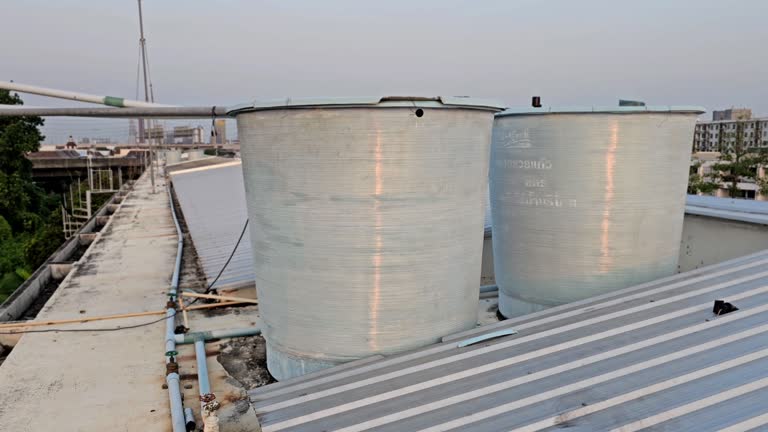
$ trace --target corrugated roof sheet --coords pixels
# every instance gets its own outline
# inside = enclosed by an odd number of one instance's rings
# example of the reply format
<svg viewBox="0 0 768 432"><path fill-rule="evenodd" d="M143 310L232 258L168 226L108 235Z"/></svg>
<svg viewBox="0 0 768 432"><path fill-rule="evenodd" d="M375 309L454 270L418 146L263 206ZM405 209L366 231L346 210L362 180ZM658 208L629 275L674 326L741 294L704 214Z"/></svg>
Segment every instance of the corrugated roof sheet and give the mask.
<svg viewBox="0 0 768 432"><path fill-rule="evenodd" d="M82 157L81 153L76 150L49 150L45 151L32 152L27 154L27 159L75 159Z"/></svg>
<svg viewBox="0 0 768 432"><path fill-rule="evenodd" d="M348 365L250 391L250 396L264 431L519 431L550 430L597 431L610 430L727 431L766 430L768 419L768 263L768 250L757 254L506 321L445 338L443 343L397 356ZM511 328L518 333L462 347L461 341ZM714 300L723 299L737 306L739 310L718 317L713 311Z"/></svg>
<svg viewBox="0 0 768 432"><path fill-rule="evenodd" d="M688 195L686 203L686 213L691 214L738 221L768 225L768 202L742 199L721 198L709 196Z"/></svg>
<svg viewBox="0 0 768 432"><path fill-rule="evenodd" d="M212 282L233 250L247 217L244 186L240 161L224 160L219 165L197 166L188 169L174 170L171 174L175 192L181 206L184 217L208 282ZM254 283L254 278L251 243L247 231L230 263L216 284L217 288L244 286Z"/></svg>

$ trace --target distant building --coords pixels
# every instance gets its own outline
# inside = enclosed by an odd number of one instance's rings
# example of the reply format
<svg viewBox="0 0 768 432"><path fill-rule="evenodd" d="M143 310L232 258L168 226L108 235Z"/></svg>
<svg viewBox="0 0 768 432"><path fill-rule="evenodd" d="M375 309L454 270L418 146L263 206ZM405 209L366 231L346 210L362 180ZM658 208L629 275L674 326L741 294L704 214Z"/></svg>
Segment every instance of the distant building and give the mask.
<svg viewBox="0 0 768 432"><path fill-rule="evenodd" d="M201 126L194 127L188 126L178 126L173 128L173 144L203 144L204 128Z"/></svg>
<svg viewBox="0 0 768 432"><path fill-rule="evenodd" d="M701 121L697 123L694 134L693 147L694 152L720 152L729 153L733 151L735 145L741 137L743 148L768 148L768 118L752 118L751 109L744 108L713 111L713 121Z"/></svg>
<svg viewBox="0 0 768 432"><path fill-rule="evenodd" d="M97 137L95 138L90 138L89 142L94 145L108 145L112 144L112 142L111 138L105 137Z"/></svg>
<svg viewBox="0 0 768 432"><path fill-rule="evenodd" d="M713 111L712 116L712 121L731 120L744 120L751 119L752 115L751 109L745 108L733 108L720 111Z"/></svg>
<svg viewBox="0 0 768 432"><path fill-rule="evenodd" d="M72 149L76 149L77 147L77 145L75 141L72 136L69 136L68 140L65 146L65 148L69 150Z"/></svg>
<svg viewBox="0 0 768 432"><path fill-rule="evenodd" d="M216 132L216 136L211 138L211 144L221 145L225 145L227 143L226 134L226 119L216 119L214 123L215 128Z"/></svg>
<svg viewBox="0 0 768 432"><path fill-rule="evenodd" d="M635 106L633 107L642 106L646 106L645 102L641 101L633 100L628 100L620 99L619 101L619 105L620 107L629 106Z"/></svg>
<svg viewBox="0 0 768 432"><path fill-rule="evenodd" d="M150 127L144 127L144 138L145 142L151 139L155 140L156 144L158 140L163 140L165 137L165 131L163 125L157 125Z"/></svg>

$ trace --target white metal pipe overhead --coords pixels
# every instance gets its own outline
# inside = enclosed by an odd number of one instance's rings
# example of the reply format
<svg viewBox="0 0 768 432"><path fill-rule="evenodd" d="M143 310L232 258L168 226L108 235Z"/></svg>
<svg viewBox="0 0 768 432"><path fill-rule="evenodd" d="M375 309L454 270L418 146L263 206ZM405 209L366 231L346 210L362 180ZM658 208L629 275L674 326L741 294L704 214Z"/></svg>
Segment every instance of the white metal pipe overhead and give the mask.
<svg viewBox="0 0 768 432"><path fill-rule="evenodd" d="M7 81L0 81L0 89L4 89L18 92L71 100L105 105L117 107L142 108L145 107L168 107L172 106L121 98L113 96L104 96L49 88Z"/></svg>
<svg viewBox="0 0 768 432"><path fill-rule="evenodd" d="M34 116L49 117L56 116L79 117L114 118L135 118L139 117L150 118L198 118L227 117L227 108L223 106L172 107L154 106L150 107L128 108L96 107L67 107L63 108L45 107L29 107L21 105L0 105L0 117L15 116Z"/></svg>

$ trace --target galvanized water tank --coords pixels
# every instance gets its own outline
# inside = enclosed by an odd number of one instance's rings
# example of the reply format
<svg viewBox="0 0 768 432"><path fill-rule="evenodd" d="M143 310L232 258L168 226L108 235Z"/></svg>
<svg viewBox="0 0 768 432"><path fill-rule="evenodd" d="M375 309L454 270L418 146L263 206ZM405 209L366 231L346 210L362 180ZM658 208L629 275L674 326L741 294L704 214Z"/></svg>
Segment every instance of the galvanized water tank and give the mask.
<svg viewBox="0 0 768 432"><path fill-rule="evenodd" d="M499 310L506 317L517 316L641 283L674 273L677 268L693 132L697 115L704 111L698 107L650 107L637 107L507 110L496 115L491 155L490 178L495 278L500 291Z"/></svg>
<svg viewBox="0 0 768 432"><path fill-rule="evenodd" d="M279 381L377 353L390 354L436 342L442 336L475 326L477 316L478 281L480 276L486 184L493 113L500 105L466 98L377 98L293 100L250 104L229 111L237 116L257 287L270 371Z"/></svg>

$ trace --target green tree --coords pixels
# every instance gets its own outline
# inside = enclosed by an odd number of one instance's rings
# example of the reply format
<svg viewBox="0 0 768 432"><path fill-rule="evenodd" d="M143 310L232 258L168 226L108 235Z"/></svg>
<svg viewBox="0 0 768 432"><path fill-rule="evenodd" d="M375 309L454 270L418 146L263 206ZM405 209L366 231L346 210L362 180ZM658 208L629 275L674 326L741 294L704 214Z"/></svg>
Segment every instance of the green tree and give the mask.
<svg viewBox="0 0 768 432"><path fill-rule="evenodd" d="M48 194L32 180L32 163L26 158L27 153L39 150L39 143L44 138L38 128L44 124L42 118L29 116L0 117L0 302L8 295L41 264L59 245L63 239L59 229L58 210L58 198L54 195ZM20 97L5 90L0 90L0 104L13 105L23 104Z"/></svg>
<svg viewBox="0 0 768 432"><path fill-rule="evenodd" d="M11 226L14 231L35 229L37 219L34 214L42 210L45 193L32 182L32 164L26 157L27 153L39 150L39 144L43 138L38 128L43 125L43 121L40 117L23 116L19 117L0 117L0 213ZM6 90L0 90L0 104L13 105L19 105L24 104L19 96Z"/></svg>
<svg viewBox="0 0 768 432"><path fill-rule="evenodd" d="M688 190L687 193L690 194L697 194L701 193L706 195L710 194L718 189L719 185L715 182L709 181L705 179L701 176L697 174L693 174L689 176Z"/></svg>
<svg viewBox="0 0 768 432"><path fill-rule="evenodd" d="M739 196L738 183L750 179L755 181L759 184L757 180L757 171L760 165L765 165L768 161L768 151L763 148L749 148L744 145L744 122L736 122L736 128L735 132L727 133L725 138L732 138L734 142L733 146L720 157L721 162L716 164L712 167L715 172L719 173L719 177L728 185L729 196L734 198Z"/></svg>

